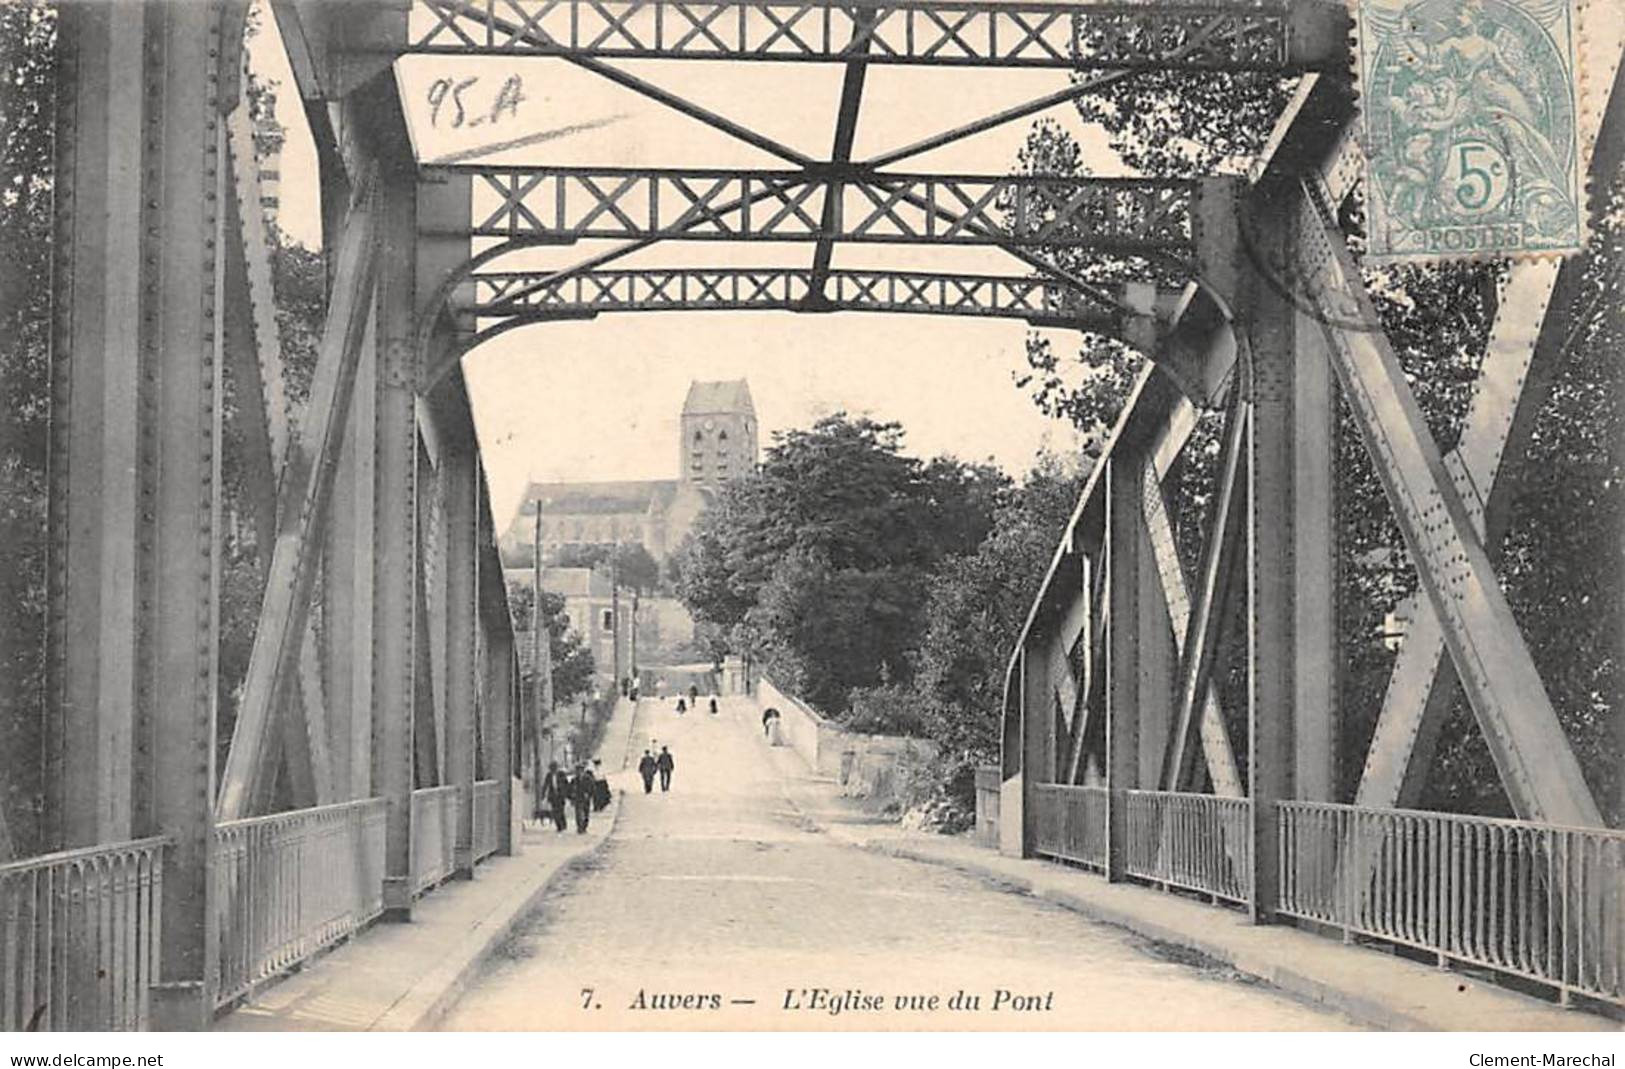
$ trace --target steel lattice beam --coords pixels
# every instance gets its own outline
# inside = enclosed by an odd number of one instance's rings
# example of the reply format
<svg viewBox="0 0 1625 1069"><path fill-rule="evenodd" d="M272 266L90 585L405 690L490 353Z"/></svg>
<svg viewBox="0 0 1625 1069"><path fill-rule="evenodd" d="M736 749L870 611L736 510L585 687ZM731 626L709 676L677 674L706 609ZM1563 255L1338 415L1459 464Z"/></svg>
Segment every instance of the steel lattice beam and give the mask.
<svg viewBox="0 0 1625 1069"><path fill-rule="evenodd" d="M1105 252L1172 256L1184 260L1193 257L1199 183L1174 180L1081 178L1070 176L881 175L845 169L794 171L456 166L426 169L426 179L463 172L473 177L475 212L467 236L570 241L585 239L672 239L708 241L811 241L1095 248ZM845 191L834 206L832 227L823 225L826 199L836 184Z"/></svg>
<svg viewBox="0 0 1625 1069"><path fill-rule="evenodd" d="M590 271L543 283L545 273L495 272L473 275L474 300L456 310L482 317L518 317L536 321L593 316L601 312L728 310L776 310L806 312L869 311L1019 319L1038 325L1113 331L1120 325L1118 310L1065 284L1030 277L859 270L829 271L823 294L814 291L814 271L802 268L683 268Z"/></svg>
<svg viewBox="0 0 1625 1069"><path fill-rule="evenodd" d="M405 50L412 53L538 55L609 59L695 59L788 62L844 62L852 52L866 49L872 62L899 65L1072 69L1130 68L1212 70L1341 69L1345 63L1347 20L1341 5L1324 2L1234 4L1054 3L947 0L889 2L834 0L428 0L428 17L416 19Z"/></svg>

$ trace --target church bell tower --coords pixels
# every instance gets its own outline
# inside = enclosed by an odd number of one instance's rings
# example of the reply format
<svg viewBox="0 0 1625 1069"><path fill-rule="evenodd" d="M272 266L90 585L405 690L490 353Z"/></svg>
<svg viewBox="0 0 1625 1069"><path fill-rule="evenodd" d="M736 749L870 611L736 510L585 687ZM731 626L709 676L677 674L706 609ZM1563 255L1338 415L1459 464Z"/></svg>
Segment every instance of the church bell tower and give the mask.
<svg viewBox="0 0 1625 1069"><path fill-rule="evenodd" d="M742 379L720 382L691 382L680 419L680 479L683 484L715 490L732 478L752 471L757 461L758 435L756 416L747 380Z"/></svg>

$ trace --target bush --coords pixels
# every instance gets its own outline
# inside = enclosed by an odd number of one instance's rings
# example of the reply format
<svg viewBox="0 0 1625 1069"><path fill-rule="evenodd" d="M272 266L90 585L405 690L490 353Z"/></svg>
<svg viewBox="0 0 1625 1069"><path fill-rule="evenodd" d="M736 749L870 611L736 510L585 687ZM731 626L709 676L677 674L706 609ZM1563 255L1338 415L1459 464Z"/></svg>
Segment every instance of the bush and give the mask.
<svg viewBox="0 0 1625 1069"><path fill-rule="evenodd" d="M884 684L852 691L851 708L838 719L841 727L856 733L914 737L927 737L929 721L920 695L910 685Z"/></svg>

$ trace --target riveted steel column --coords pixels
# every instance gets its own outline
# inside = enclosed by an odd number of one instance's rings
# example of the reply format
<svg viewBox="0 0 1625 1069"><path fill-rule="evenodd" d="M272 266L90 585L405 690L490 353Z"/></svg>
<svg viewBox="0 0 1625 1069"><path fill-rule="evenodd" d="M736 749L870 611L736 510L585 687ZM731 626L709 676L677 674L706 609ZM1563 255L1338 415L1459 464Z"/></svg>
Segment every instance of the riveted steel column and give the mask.
<svg viewBox="0 0 1625 1069"><path fill-rule="evenodd" d="M1335 410L1334 379L1323 333L1314 319L1297 309L1293 314L1293 485L1291 507L1293 513L1294 747L1294 797L1307 801L1343 801L1339 780L1340 715L1337 640Z"/></svg>
<svg viewBox="0 0 1625 1069"><path fill-rule="evenodd" d="M335 796L342 799L366 798L373 794L371 765L372 717L372 658L357 652L372 650L374 517L373 512L378 354L376 300L369 302L368 319L356 365L349 418L342 441L329 502L323 597L326 678L329 707L330 756Z"/></svg>
<svg viewBox="0 0 1625 1069"><path fill-rule="evenodd" d="M499 800L498 853L505 856L515 854L512 822L514 758L513 745L515 715L518 707L515 701L514 638L507 607L500 557L494 543L486 542L481 561L479 581L484 595L481 600L486 622L487 668L483 743L487 776L497 779ZM489 540L489 501L486 495L479 513L487 519L486 535Z"/></svg>
<svg viewBox="0 0 1625 1069"><path fill-rule="evenodd" d="M219 481L223 347L219 310L225 275L221 245L226 179L225 138L218 103L224 16L220 4L65 6L62 12L52 431L50 655L53 748L59 774L52 821L60 843L77 845L159 834L171 838L164 860L163 951L152 995L153 1024L168 1029L204 1028L212 1014L218 927L211 906L216 682Z"/></svg>
<svg viewBox="0 0 1625 1069"><path fill-rule="evenodd" d="M414 732L418 646L418 528L417 517L418 437L415 414L417 361L411 330L414 291L415 191L412 175L394 167L381 174L381 259L378 272L376 312L380 345L374 409L373 579L372 720L373 793L387 800L384 899L387 918L410 920L412 905L412 850L411 793L414 787Z"/></svg>
<svg viewBox="0 0 1625 1069"><path fill-rule="evenodd" d="M151 576L137 569L138 558L150 546L152 457L140 423L150 395L152 345L141 341L156 328L161 178L143 167L144 104L156 110L162 101L162 71L148 71L143 54L149 12L139 5L69 5L60 12L53 310L49 510L50 542L47 672L51 708L45 782L50 793L47 839L52 847L68 847L132 839L132 779L138 667Z"/></svg>
<svg viewBox="0 0 1625 1069"><path fill-rule="evenodd" d="M446 630L445 678L445 755L444 782L458 789L454 844L454 876L472 878L474 867L474 803L477 669L475 663L478 598L477 577L477 551L478 459L473 424L460 374L452 377L455 389L445 407L441 462L444 516L442 528Z"/></svg>
<svg viewBox="0 0 1625 1069"><path fill-rule="evenodd" d="M1247 332L1252 415L1247 427L1247 609L1249 768L1254 866L1250 913L1256 923L1272 919L1278 878L1277 801L1294 797L1296 747L1293 708L1296 692L1296 590L1297 511L1295 507L1295 311L1277 287L1262 283L1251 286ZM1293 234L1286 222L1272 217L1258 226L1250 241L1267 262L1286 262Z"/></svg>
<svg viewBox="0 0 1625 1069"><path fill-rule="evenodd" d="M1179 662L1169 605L1159 571L1160 567L1180 568L1175 547L1170 543L1158 548L1143 515L1137 514L1137 537L1140 543L1139 557L1145 566L1138 569L1139 604L1137 614L1139 632L1138 661L1138 769L1136 783L1154 787L1158 783L1172 723ZM1153 464L1142 465L1141 508L1154 496L1160 499L1162 489ZM1159 548L1173 560L1159 560Z"/></svg>
<svg viewBox="0 0 1625 1069"><path fill-rule="evenodd" d="M1144 456L1130 444L1119 439L1107 462L1107 581L1108 627L1106 739L1107 823L1107 879L1117 881L1125 877L1128 841L1127 802L1125 791L1139 786L1139 718L1142 704L1140 659L1142 591L1142 571L1151 571L1143 559L1148 544L1142 530Z"/></svg>

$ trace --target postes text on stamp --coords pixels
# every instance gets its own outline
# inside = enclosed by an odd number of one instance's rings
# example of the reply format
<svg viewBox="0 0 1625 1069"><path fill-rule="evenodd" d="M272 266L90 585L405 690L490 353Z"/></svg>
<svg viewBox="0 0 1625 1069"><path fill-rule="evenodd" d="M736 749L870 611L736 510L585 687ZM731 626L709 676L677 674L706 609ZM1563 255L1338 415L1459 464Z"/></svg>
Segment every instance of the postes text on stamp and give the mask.
<svg viewBox="0 0 1625 1069"><path fill-rule="evenodd" d="M1576 38L1578 0L1357 0L1358 55L1368 211L1369 257L1426 262L1447 259L1561 254L1578 250L1583 242L1585 213L1577 122L1579 104Z"/></svg>

